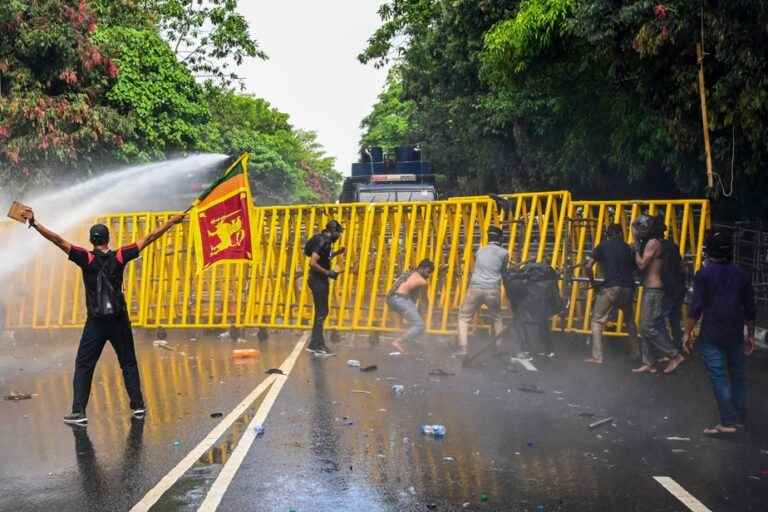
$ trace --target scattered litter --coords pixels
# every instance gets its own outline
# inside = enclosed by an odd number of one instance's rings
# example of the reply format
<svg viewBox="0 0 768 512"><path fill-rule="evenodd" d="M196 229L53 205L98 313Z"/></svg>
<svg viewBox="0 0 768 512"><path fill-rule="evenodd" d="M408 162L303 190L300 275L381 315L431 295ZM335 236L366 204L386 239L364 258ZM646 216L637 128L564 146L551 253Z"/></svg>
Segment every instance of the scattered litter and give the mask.
<svg viewBox="0 0 768 512"><path fill-rule="evenodd" d="M408 490L411 495L415 495L416 493L415 487L411 486Z"/></svg>
<svg viewBox="0 0 768 512"><path fill-rule="evenodd" d="M672 453L684 453L688 450L682 449L671 449Z"/></svg>
<svg viewBox="0 0 768 512"><path fill-rule="evenodd" d="M590 424L589 423L589 428L592 429L611 423L614 421L614 417L609 417L594 422Z"/></svg>
<svg viewBox="0 0 768 512"><path fill-rule="evenodd" d="M350 420L346 420L344 423L345 426L352 426L354 425L354 421Z"/></svg>
<svg viewBox="0 0 768 512"><path fill-rule="evenodd" d="M379 412L387 412L387 409L381 408L380 407Z"/></svg>
<svg viewBox="0 0 768 512"><path fill-rule="evenodd" d="M683 437L671 436L666 438L669 441L673 441L690 442L691 439L688 437Z"/></svg>
<svg viewBox="0 0 768 512"><path fill-rule="evenodd" d="M444 458L443 456L443 461L447 463L450 463L455 462L455 458L449 456L445 456Z"/></svg>
<svg viewBox="0 0 768 512"><path fill-rule="evenodd" d="M173 446L177 447L182 445L180 444L182 444L180 440L176 440L173 442Z"/></svg>
<svg viewBox="0 0 768 512"><path fill-rule="evenodd" d="M429 503L428 502L427 507L429 510L433 510L437 508L437 504L433 503Z"/></svg>
<svg viewBox="0 0 768 512"><path fill-rule="evenodd" d="M286 375L281 369L273 368L266 370L266 374L273 374Z"/></svg>
<svg viewBox="0 0 768 512"><path fill-rule="evenodd" d="M190 342L194 342L198 341L198 338L194 337L191 337L187 340Z"/></svg>
<svg viewBox="0 0 768 512"><path fill-rule="evenodd" d="M480 392L479 388L478 390L477 388L474 393L477 396L479 396Z"/></svg>
<svg viewBox="0 0 768 512"><path fill-rule="evenodd" d="M768 455L768 450L761 450L761 454L764 455Z"/></svg>
<svg viewBox="0 0 768 512"><path fill-rule="evenodd" d="M393 377L386 377L385 380L390 381L394 381L398 379L394 377Z"/></svg>
<svg viewBox="0 0 768 512"><path fill-rule="evenodd" d="M360 371L363 372L369 372L378 370L378 366L374 364L375 365L370 365L363 367L360 368Z"/></svg>
<svg viewBox="0 0 768 512"><path fill-rule="evenodd" d="M462 504L462 508L467 508L471 505L470 504L469 502L465 502Z"/></svg>
<svg viewBox="0 0 768 512"><path fill-rule="evenodd" d="M577 415L577 416L586 418L590 418L595 416L595 414L593 413L586 412L582 412Z"/></svg>
<svg viewBox="0 0 768 512"><path fill-rule="evenodd" d="M574 404L568 403L567 405L572 408L577 408L582 407L578 404Z"/></svg>
<svg viewBox="0 0 768 512"><path fill-rule="evenodd" d="M536 512L544 512L545 510L545 509L544 505L538 505L536 509Z"/></svg>
<svg viewBox="0 0 768 512"><path fill-rule="evenodd" d="M234 358L242 359L251 358L258 358L260 355L260 351L256 349L235 349L231 351Z"/></svg>
<svg viewBox="0 0 768 512"><path fill-rule="evenodd" d="M488 502L489 500L489 496L485 494L481 494L480 497L480 501L483 502Z"/></svg>
<svg viewBox="0 0 768 512"><path fill-rule="evenodd" d="M260 437L264 435L265 431L265 428L262 426L264 425L257 425L254 427L254 431L256 435L256 437Z"/></svg>
<svg viewBox="0 0 768 512"><path fill-rule="evenodd" d="M442 437L446 435L446 429L443 425L439 425L423 425L421 428L422 434L429 435L436 437Z"/></svg>
<svg viewBox="0 0 768 512"><path fill-rule="evenodd" d="M456 374L454 373L445 371L445 370L439 368L437 369L432 370L427 373L431 376L452 376Z"/></svg>
<svg viewBox="0 0 768 512"><path fill-rule="evenodd" d="M16 393L12 392L11 394L4 396L4 400L11 401L27 400L32 398L31 394Z"/></svg>
<svg viewBox="0 0 768 512"><path fill-rule="evenodd" d="M759 477L755 476L748 476L749 479L751 479L759 481L762 480Z"/></svg>
<svg viewBox="0 0 768 512"><path fill-rule="evenodd" d="M532 441L528 441L530 442L527 442L527 446L530 447L534 447L534 443Z"/></svg>
<svg viewBox="0 0 768 512"><path fill-rule="evenodd" d="M366 390L351 390L352 393L362 394L371 395L371 392Z"/></svg>
<svg viewBox="0 0 768 512"><path fill-rule="evenodd" d="M153 346L158 347L163 347L168 345L167 340L163 339L157 339L153 341Z"/></svg>
<svg viewBox="0 0 768 512"><path fill-rule="evenodd" d="M524 385L517 388L520 391L530 393L537 393L541 394L545 392L541 388L536 385Z"/></svg>
<svg viewBox="0 0 768 512"><path fill-rule="evenodd" d="M402 355L401 352L397 351L393 352L390 352L389 355L394 357Z"/></svg>
<svg viewBox="0 0 768 512"><path fill-rule="evenodd" d="M563 391L560 391L556 390L552 392L555 394L563 394Z"/></svg>
<svg viewBox="0 0 768 512"><path fill-rule="evenodd" d="M397 384L392 386L392 390L394 394L398 395L402 395L404 393L405 389L403 385L402 385Z"/></svg>
<svg viewBox="0 0 768 512"><path fill-rule="evenodd" d="M347 365L350 367L360 367L361 365L360 361L358 360L351 359L347 361Z"/></svg>
<svg viewBox="0 0 768 512"><path fill-rule="evenodd" d="M219 412L213 412L215 413L211 413L210 416L212 418L218 418L223 417L223 413Z"/></svg>

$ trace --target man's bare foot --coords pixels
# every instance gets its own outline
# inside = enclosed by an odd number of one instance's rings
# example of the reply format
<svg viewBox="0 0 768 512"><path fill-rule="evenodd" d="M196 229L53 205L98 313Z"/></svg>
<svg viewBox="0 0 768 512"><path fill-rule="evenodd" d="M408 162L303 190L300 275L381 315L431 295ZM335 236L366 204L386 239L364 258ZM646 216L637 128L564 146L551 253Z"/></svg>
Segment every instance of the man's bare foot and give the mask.
<svg viewBox="0 0 768 512"><path fill-rule="evenodd" d="M724 434L730 434L735 433L739 430L735 427L728 427L719 424L713 427L704 429L703 434L711 435Z"/></svg>
<svg viewBox="0 0 768 512"><path fill-rule="evenodd" d="M663 374L670 374L686 359L680 354L672 359L668 364L664 370Z"/></svg>
<svg viewBox="0 0 768 512"><path fill-rule="evenodd" d="M400 354L404 354L406 353L405 349L401 346L400 340L396 339L397 340L392 341L391 345L396 351L402 353Z"/></svg>
<svg viewBox="0 0 768 512"><path fill-rule="evenodd" d="M584 362L592 364L603 364L603 362L601 359L589 358L584 360Z"/></svg>
<svg viewBox="0 0 768 512"><path fill-rule="evenodd" d="M640 367L632 370L633 373L655 373L657 372L656 368L651 365L645 365L645 364Z"/></svg>

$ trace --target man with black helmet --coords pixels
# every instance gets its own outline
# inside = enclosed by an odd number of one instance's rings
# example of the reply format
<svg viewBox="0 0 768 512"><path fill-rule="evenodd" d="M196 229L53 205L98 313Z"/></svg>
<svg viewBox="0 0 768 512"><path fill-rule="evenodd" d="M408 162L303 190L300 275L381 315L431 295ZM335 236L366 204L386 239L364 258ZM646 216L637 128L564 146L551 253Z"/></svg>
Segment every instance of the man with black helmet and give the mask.
<svg viewBox="0 0 768 512"><path fill-rule="evenodd" d="M655 367L656 358L653 351L658 351L671 359L664 370L665 375L672 372L685 360L680 349L674 346L665 327L664 312L664 290L662 277L663 261L663 250L661 240L664 235L664 226L657 217L640 214L632 226L636 244L635 260L643 278L643 287L639 328L642 365L632 371L636 373L648 372L653 374L657 371Z"/></svg>
<svg viewBox="0 0 768 512"><path fill-rule="evenodd" d="M704 430L705 434L723 434L734 433L744 426L746 419L746 357L755 350L755 308L753 288L748 275L740 268L731 262L732 254L732 234L726 229L715 229L706 233L704 245L706 260L704 267L695 275L692 301L689 307L683 341L686 353L690 352L696 342L692 334L697 322L701 319L699 351L709 374L720 413L720 424Z"/></svg>
<svg viewBox="0 0 768 512"><path fill-rule="evenodd" d="M87 424L86 407L89 399L93 373L106 341L110 341L117 355L130 401L133 417L143 418L146 411L141 391L140 380L128 310L122 289L124 265L138 257L141 250L159 238L172 227L183 221L184 215L171 216L167 222L136 242L122 247L115 251L109 249L110 234L108 227L102 224L96 224L90 228L89 239L94 248L90 250L76 246L38 223L30 210L28 218L29 224L45 238L64 251L72 262L81 267L86 295L87 318L77 352L73 384L74 396L71 414L64 417L65 423L81 425Z"/></svg>
<svg viewBox="0 0 768 512"><path fill-rule="evenodd" d="M310 258L310 269L308 283L313 295L314 309L314 320L310 343L306 350L318 356L330 356L334 355L326 346L323 333L323 325L328 315L329 310L328 303L330 288L329 279L336 279L340 273L332 269L331 260L344 253L345 249L341 248L334 253L332 248L333 244L340 238L343 231L342 225L337 220L330 220L326 225L325 229L308 240L305 246L305 255Z"/></svg>
<svg viewBox="0 0 768 512"><path fill-rule="evenodd" d="M500 287L503 273L507 266L509 255L508 251L502 247L503 230L496 226L490 226L487 233L488 237L488 243L477 251L475 258L475 265L470 279L469 286L460 309L458 317L458 336L459 352L456 354L462 356L467 354L469 323L482 305L486 306L487 312L493 323L494 333L497 338L503 330L503 323L501 313L501 302Z"/></svg>

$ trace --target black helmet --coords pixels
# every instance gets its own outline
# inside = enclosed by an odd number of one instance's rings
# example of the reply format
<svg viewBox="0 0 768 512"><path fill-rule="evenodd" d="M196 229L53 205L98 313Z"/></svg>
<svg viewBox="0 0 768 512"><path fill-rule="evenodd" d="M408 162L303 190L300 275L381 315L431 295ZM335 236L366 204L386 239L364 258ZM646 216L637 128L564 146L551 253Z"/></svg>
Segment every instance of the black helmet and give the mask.
<svg viewBox="0 0 768 512"><path fill-rule="evenodd" d="M90 228L89 237L91 243L95 246L105 245L109 243L110 237L109 230L106 225L100 224L95 224Z"/></svg>
<svg viewBox="0 0 768 512"><path fill-rule="evenodd" d="M632 226L636 238L644 240L656 237L663 237L665 226L659 217L654 216L650 216L646 214L640 214L633 223Z"/></svg>
<svg viewBox="0 0 768 512"><path fill-rule="evenodd" d="M729 259L732 255L733 245L732 238L732 234L729 230L722 228L716 228L708 231L705 236L703 250L707 257L716 260L724 260Z"/></svg>
<svg viewBox="0 0 768 512"><path fill-rule="evenodd" d="M324 229L330 232L335 232L340 234L344 231L342 226L338 221L334 220L329 220Z"/></svg>

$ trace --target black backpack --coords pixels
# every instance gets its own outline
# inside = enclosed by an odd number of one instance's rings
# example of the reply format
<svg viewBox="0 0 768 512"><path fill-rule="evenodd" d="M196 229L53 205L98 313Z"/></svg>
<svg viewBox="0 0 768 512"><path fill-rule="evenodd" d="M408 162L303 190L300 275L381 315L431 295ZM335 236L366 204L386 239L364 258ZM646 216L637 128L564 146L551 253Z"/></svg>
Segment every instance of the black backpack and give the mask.
<svg viewBox="0 0 768 512"><path fill-rule="evenodd" d="M678 301L684 298L686 291L685 277L682 270L682 260L680 256L679 247L671 240L665 238L662 242L662 261L661 278L664 290L665 296L671 300Z"/></svg>
<svg viewBox="0 0 768 512"><path fill-rule="evenodd" d="M507 296L511 305L525 311L533 318L540 320L544 320L563 311L564 303L557 284L558 276L552 267L545 263L530 262L525 264L518 269L506 272L502 275Z"/></svg>
<svg viewBox="0 0 768 512"><path fill-rule="evenodd" d="M109 278L115 270L117 266L117 260L114 252L111 251L101 259L103 259L101 267L98 272L96 286L96 302L94 305L94 310L90 313L96 318L111 318L119 315L125 312L125 305L120 291L116 291Z"/></svg>
<svg viewBox="0 0 768 512"><path fill-rule="evenodd" d="M322 246L324 242L317 244L313 242L319 237L326 238L324 234L320 233L308 239L304 246L304 253L306 257L311 257L312 253L317 251Z"/></svg>

